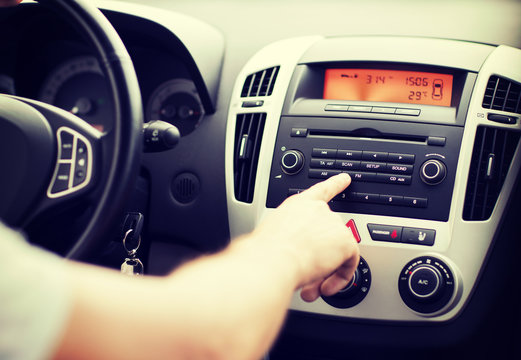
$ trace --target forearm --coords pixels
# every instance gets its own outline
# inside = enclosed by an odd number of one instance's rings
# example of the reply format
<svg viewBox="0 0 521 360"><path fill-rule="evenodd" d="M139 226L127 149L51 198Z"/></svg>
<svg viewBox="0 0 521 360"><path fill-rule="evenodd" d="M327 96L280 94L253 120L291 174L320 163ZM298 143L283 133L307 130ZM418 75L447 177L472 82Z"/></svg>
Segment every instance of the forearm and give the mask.
<svg viewBox="0 0 521 360"><path fill-rule="evenodd" d="M187 264L176 271L175 275L165 278L128 279L108 271L79 265L74 267L75 306L67 334L58 354L58 358L113 359L172 358L208 359L212 358L234 360L257 359L269 348L282 323L292 294L299 281L296 267L291 261L292 257L274 246L263 244L257 239L250 238L237 241L221 253L203 258Z"/></svg>

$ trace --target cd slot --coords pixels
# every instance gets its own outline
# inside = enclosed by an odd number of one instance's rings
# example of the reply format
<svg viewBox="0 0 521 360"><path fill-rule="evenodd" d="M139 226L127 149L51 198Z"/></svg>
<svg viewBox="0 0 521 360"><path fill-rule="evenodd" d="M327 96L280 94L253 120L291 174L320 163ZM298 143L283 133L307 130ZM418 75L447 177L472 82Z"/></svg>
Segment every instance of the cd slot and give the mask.
<svg viewBox="0 0 521 360"><path fill-rule="evenodd" d="M394 141L407 142L419 144L426 144L429 138L428 136L412 135L403 134L383 133L375 129L369 128L364 128L351 131L339 130L309 129L308 137L335 138L364 139L380 140L385 141Z"/></svg>

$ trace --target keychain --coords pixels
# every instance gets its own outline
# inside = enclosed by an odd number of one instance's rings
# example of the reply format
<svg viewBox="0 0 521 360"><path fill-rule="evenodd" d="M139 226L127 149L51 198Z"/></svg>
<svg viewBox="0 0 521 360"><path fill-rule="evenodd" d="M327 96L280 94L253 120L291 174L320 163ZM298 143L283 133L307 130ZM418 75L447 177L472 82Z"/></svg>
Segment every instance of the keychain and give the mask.
<svg viewBox="0 0 521 360"><path fill-rule="evenodd" d="M127 244L132 237L131 234L135 231L132 229L127 230L123 239L123 246L127 252L127 256L121 266L121 273L131 276L136 276L143 275L144 270L143 263L137 258L136 254L141 242L141 238L142 237L138 236L137 244L132 247Z"/></svg>

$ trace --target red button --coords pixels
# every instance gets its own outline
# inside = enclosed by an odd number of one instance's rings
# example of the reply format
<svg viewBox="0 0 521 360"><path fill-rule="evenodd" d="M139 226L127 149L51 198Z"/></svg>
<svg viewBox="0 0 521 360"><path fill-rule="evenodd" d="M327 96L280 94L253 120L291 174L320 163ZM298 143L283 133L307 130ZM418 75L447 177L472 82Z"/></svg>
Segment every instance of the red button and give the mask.
<svg viewBox="0 0 521 360"><path fill-rule="evenodd" d="M361 239L357 229L355 223L353 219L350 219L346 224L346 225L351 231L357 243L360 243Z"/></svg>

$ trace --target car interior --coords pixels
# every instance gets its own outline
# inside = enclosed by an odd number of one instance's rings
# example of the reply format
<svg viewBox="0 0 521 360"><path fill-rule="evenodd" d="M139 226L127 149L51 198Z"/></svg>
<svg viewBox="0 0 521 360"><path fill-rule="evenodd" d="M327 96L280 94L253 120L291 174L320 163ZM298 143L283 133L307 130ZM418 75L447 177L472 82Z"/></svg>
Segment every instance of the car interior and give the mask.
<svg viewBox="0 0 521 360"><path fill-rule="evenodd" d="M361 259L352 281L337 294L306 303L296 291L279 337L264 359L314 360L407 358L440 359L521 357L521 283L518 277L521 254L519 223L521 219L521 2L515 0L397 1L152 0L98 1L40 0L0 9L0 220L24 232L31 242L67 258L145 275L166 275L186 261L221 250L254 227L287 198L343 171L351 176L352 184L328 203L358 238Z"/></svg>

